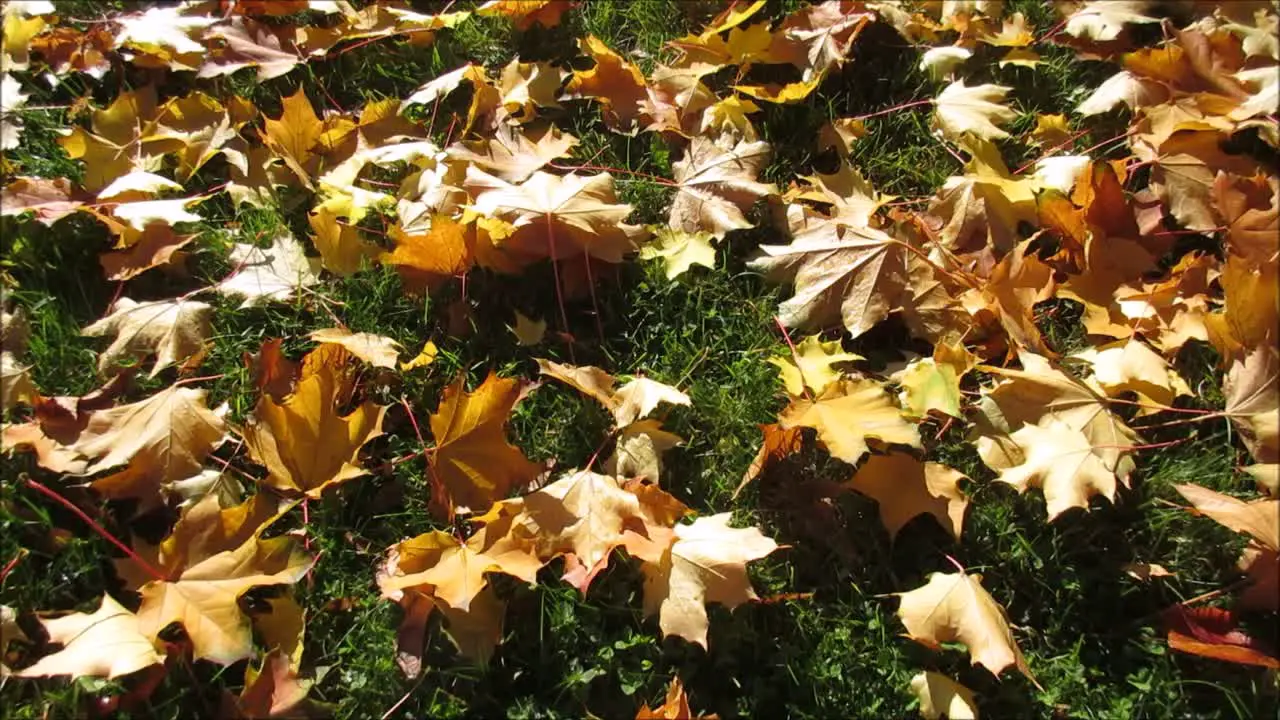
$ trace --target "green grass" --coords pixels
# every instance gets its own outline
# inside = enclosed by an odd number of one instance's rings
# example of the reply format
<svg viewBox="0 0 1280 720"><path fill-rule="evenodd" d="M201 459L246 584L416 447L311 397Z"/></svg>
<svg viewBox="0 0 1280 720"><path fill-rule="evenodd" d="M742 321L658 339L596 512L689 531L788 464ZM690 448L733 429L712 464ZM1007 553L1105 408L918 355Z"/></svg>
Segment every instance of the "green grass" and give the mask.
<svg viewBox="0 0 1280 720"><path fill-rule="evenodd" d="M549 266L512 279L473 272L466 290L475 332L447 334L448 305L462 296L456 284L431 300L406 296L394 271L376 267L317 288L351 329L388 335L414 351L431 338L442 352L430 372L370 375L367 393L392 407L367 463L373 474L335 490L311 508L312 550L324 554L311 579L296 589L308 613L304 670L318 681L312 695L344 718L378 717L410 692L394 717L624 718L660 701L672 674L684 678L696 709L731 717L900 717L912 714L908 678L924 668L947 673L975 690L987 717L1153 718L1274 716L1278 705L1275 675L1169 652L1156 615L1171 603L1224 586L1234 578L1239 536L1175 507L1172 483L1197 482L1226 492L1248 489L1243 452L1222 420L1169 428L1143 435L1148 442L1189 438L1177 446L1140 452L1132 489L1047 525L1040 494L1019 495L996 483L958 427L931 443L928 456L966 472L972 500L962 543L955 544L929 520L914 521L891 544L872 501L850 494L829 498L829 484L849 478L850 468L811 450L772 467L735 500L731 495L758 444L757 424L771 421L785 401L767 357L783 349L771 319L781 292L744 268L754 247L780 237L763 229L733 233L720 248L716 270L698 268L672 283L655 266L626 263L602 284L597 302L603 334L598 336L589 298L567 305L574 354L559 341L524 349L506 329L516 311L558 322ZM559 581L558 562L544 570L536 587L497 580L509 608L504 642L485 668L461 660L440 632L433 632L425 674L418 682L404 679L393 660L399 609L379 599L373 576L386 546L431 528L423 463L385 464L417 447L400 397L423 418L456 373L535 376L534 356L570 361L679 384L693 402L666 415L667 427L688 440L666 456L664 487L700 513L731 511L789 547L751 567L761 597L803 593L812 597L746 605L731 613L713 606L709 652L659 633L656 620L640 614L642 578L635 564L618 558L585 597ZM663 42L701 27L697 4L667 0L591 1L555 28L518 33L500 20L472 19L424 48L389 40L316 62L270 82L253 84L251 72L195 85L215 94L241 94L272 115L299 82L317 107L357 108L370 98L403 97L430 78L470 60L497 66L515 57L561 61L575 56L576 38L591 31L647 68L663 55ZM69 218L53 228L3 219L6 297L30 316L33 378L46 394L83 394L98 384L93 365L102 341L79 337L79 329L102 315L115 292L96 264L108 238L91 219ZM116 551L67 511L18 483L26 474L52 483L83 508L103 505L90 492L50 476L20 454L0 469L0 562L29 550L2 585L0 601L24 611L90 609L105 590L125 597L108 565ZM776 152L765 179L778 183L833 166L811 143L823 122L933 95L939 87L916 69L917 52L886 27L872 26L858 43L849 64L803 105L767 107L756 122ZM951 567L947 555L984 576L984 584L1006 608L1042 692L1014 673L997 680L954 648L935 653L904 639L891 596ZM237 423L251 412L256 397L242 359L271 337L283 337L293 358L308 349L307 333L333 321L314 299L242 311L234 301L215 298L214 349L203 366L213 405L226 400ZM928 195L961 167L930 134L927 111L871 119L853 159L880 191L910 197ZM588 463L608 429L606 413L568 389L552 382L534 393L515 410L510 433L529 457L568 469ZM307 202L263 211L207 202L190 280L144 275L126 287L134 299L169 297L224 277L226 243L286 225L305 238ZM1078 62L1056 48L1037 71L973 62L974 79L1013 85L1015 102L1027 113L1067 111L1107 73L1107 65ZM602 165L666 174L675 153L658 138L610 135L589 103L568 103L560 124L582 139L576 155ZM175 663L153 698L133 710L138 716L176 718L212 712L224 691L238 692L244 667ZM81 717L106 683L10 680L0 690L5 718ZM9 158L21 174L76 177L78 170L52 142L63 112L27 112L26 144ZM1179 367L1200 394L1189 406L1215 407L1223 401L1211 351L1195 346L1179 356ZM632 222L662 222L670 191L650 181L619 177L620 195L637 207ZM1069 303L1044 328L1056 349L1073 349L1084 337ZM905 343L906 330L889 323L846 347L872 356ZM163 523L128 523L128 506L110 503L113 533L146 536ZM1177 576L1142 584L1124 575L1123 564L1160 562ZM32 97L32 104L66 104L87 88L73 83ZM130 70L94 90L99 104L116 88L141 85L145 76ZM1051 8L1018 1L1040 29L1055 24ZM1001 145L1011 168L1036 152L1011 140ZM1093 127L1079 148L1115 135L1118 121ZM134 400L172 381L171 371L133 391ZM798 3L769 2L774 17Z"/></svg>

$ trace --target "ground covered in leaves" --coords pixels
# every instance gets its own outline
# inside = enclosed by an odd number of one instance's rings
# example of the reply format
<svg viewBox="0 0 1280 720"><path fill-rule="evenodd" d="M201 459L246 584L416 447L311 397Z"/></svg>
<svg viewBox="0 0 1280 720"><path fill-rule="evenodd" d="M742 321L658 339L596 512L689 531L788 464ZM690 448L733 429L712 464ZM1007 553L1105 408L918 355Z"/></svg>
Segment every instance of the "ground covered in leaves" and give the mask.
<svg viewBox="0 0 1280 720"><path fill-rule="evenodd" d="M234 0L148 5L33 1L5 3L0 98L4 454L0 508L0 694L6 717L648 717L1269 717L1277 712L1278 501L1277 11L1274 2L947 0L943 2L587 0L379 3L315 0Z"/></svg>

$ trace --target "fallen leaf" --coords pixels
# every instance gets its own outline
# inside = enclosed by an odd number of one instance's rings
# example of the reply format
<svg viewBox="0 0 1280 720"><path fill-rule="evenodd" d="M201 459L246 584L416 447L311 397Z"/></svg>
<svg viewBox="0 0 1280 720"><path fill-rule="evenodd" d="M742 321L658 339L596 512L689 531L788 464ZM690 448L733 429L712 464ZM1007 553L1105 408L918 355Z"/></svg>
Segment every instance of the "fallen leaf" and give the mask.
<svg viewBox="0 0 1280 720"><path fill-rule="evenodd" d="M658 259L664 261L666 278L673 279L685 273L695 264L710 268L715 268L716 251L712 243L716 237L710 233L701 231L693 232L668 228L655 228L653 241L641 247L639 257L643 260Z"/></svg>
<svg viewBox="0 0 1280 720"><path fill-rule="evenodd" d="M73 677L102 677L114 679L163 662L163 656L157 652L150 637L141 631L139 617L122 606L109 595L104 595L99 608L93 613L75 613L41 622L51 642L64 645L60 651L43 657L34 664L13 674L22 677L45 677L59 675L69 675Z"/></svg>
<svg viewBox="0 0 1280 720"><path fill-rule="evenodd" d="M402 346L390 338L370 333L354 332L341 328L327 328L310 332L310 339L320 344L336 344L343 347L356 357L367 362L376 367L395 369Z"/></svg>
<svg viewBox="0 0 1280 720"><path fill-rule="evenodd" d="M700 714L694 715L690 707L687 695L680 679L677 675L673 676L662 705L652 709L646 704L638 711L635 720L718 720L719 716L715 714L707 715Z"/></svg>
<svg viewBox="0 0 1280 720"><path fill-rule="evenodd" d="M820 395L829 384L842 378L842 372L832 369L832 365L866 360L860 355L843 351L839 340L821 341L820 336L814 335L805 338L795 345L795 355L768 358L768 362L779 368L779 376L789 394L793 396L805 395L805 386Z"/></svg>
<svg viewBox="0 0 1280 720"><path fill-rule="evenodd" d="M1190 608L1180 604L1176 604L1161 614L1166 629L1169 646L1177 651L1234 663L1280 669L1280 660L1271 648L1239 629L1236 614L1228 610L1210 607Z"/></svg>
<svg viewBox="0 0 1280 720"><path fill-rule="evenodd" d="M112 343L99 356L98 371L104 375L129 357L141 359L154 355L155 361L148 377L155 377L162 370L201 353L211 334L212 306L199 302L179 299L148 302L137 302L125 296L115 302L106 316L84 328L81 335L90 336L115 335Z"/></svg>
<svg viewBox="0 0 1280 720"><path fill-rule="evenodd" d="M344 403L344 380L338 376L344 370L332 364L324 364L299 378L292 393L280 403L265 393L259 400L250 423L243 429L244 440L251 458L268 469L269 475L262 483L284 493L319 498L326 488L368 473L358 462L360 447L381 435L386 406L379 406L368 400L345 416L338 415L338 407Z"/></svg>
<svg viewBox="0 0 1280 720"><path fill-rule="evenodd" d="M770 465L798 452L802 446L802 428L784 428L778 424L759 425L763 436L761 446L735 490L735 498L747 484L758 476Z"/></svg>
<svg viewBox="0 0 1280 720"><path fill-rule="evenodd" d="M851 464L856 464L869 449L867 439L872 438L887 444L898 443L921 448L920 436L915 427L904 420L900 411L880 384L866 379L850 380L846 379L831 383L823 392L813 399L793 397L791 404L779 414L779 425L784 429L799 427L810 427L817 430L819 440L832 456Z"/></svg>
<svg viewBox="0 0 1280 720"><path fill-rule="evenodd" d="M411 360L407 362L403 362L399 365L401 372L407 372L422 367L427 367L434 363L439 351L437 347L433 341L427 340L420 353Z"/></svg>
<svg viewBox="0 0 1280 720"><path fill-rule="evenodd" d="M515 325L510 328L516 336L519 345L523 347L531 347L540 344L544 339L547 327L546 321L532 319L516 311L515 316Z"/></svg>
<svg viewBox="0 0 1280 720"><path fill-rule="evenodd" d="M285 229L272 238L269 248L260 248L251 244L235 244L228 258L235 270L214 288L221 294L244 297L241 308L251 307L266 302L288 302L297 292L319 283L320 260L307 257L301 244Z"/></svg>
<svg viewBox="0 0 1280 720"><path fill-rule="evenodd" d="M912 677L910 685L920 704L920 714L927 720L938 720L944 717L948 720L975 720L979 717L976 700L970 689L939 673L926 671L919 673Z"/></svg>
<svg viewBox="0 0 1280 720"><path fill-rule="evenodd" d="M521 397L520 382L490 374L478 389L469 393L465 390L465 375L461 375L445 390L436 413L430 416L430 425L436 444L429 466L433 484L432 507L442 510L482 512L504 497L513 489L525 487L540 472L539 466L527 460L521 451L506 440L504 430L511 410Z"/></svg>
<svg viewBox="0 0 1280 720"><path fill-rule="evenodd" d="M927 584L911 591L897 594L902 600L897 613L906 628L910 638L936 650L943 643L957 641L966 646L974 665L981 665L997 676L1009 666L1014 666L1039 687L1031 673L1014 639L1004 610L981 585L981 575L962 572L950 573L930 573Z"/></svg>
<svg viewBox="0 0 1280 720"><path fill-rule="evenodd" d="M294 665L286 654L278 650L273 650L264 657L261 667L255 669L252 665L245 667L244 686L238 697L224 696L222 712L223 717L234 718L297 718L326 715L322 712L313 712L307 697L313 685L313 681L300 678Z"/></svg>
<svg viewBox="0 0 1280 720"><path fill-rule="evenodd" d="M966 87L963 80L957 80L942 91L935 100L936 112L934 118L936 127L947 139L958 140L967 133L982 139L991 140L1009 137L1008 133L996 126L1008 122L1018 117L1016 112L1000 104L1011 88L990 84Z"/></svg>
<svg viewBox="0 0 1280 720"><path fill-rule="evenodd" d="M675 635L706 648L708 621L705 602L719 602L731 610L742 603L757 599L746 572L746 562L765 557L777 549L778 545L755 528L731 528L728 524L731 512L698 518L692 525L675 525L673 542L658 562L645 561L642 566L645 577L644 590L644 611L646 616L657 614L663 635Z"/></svg>
<svg viewBox="0 0 1280 720"><path fill-rule="evenodd" d="M1206 515L1229 529L1248 535L1252 540L1242 553L1239 562L1240 569L1248 575L1253 583L1239 598L1242 607L1274 612L1280 605L1280 501L1274 498L1247 502L1192 484L1181 484L1173 487L1191 503L1197 513Z"/></svg>
<svg viewBox="0 0 1280 720"><path fill-rule="evenodd" d="M969 500L959 489L959 482L969 479L957 470L938 463L928 462L923 463L906 453L893 452L886 455L873 454L844 486L857 491L877 501L881 518L892 540L905 525L920 514L931 514L956 541L960 540L964 516Z"/></svg>

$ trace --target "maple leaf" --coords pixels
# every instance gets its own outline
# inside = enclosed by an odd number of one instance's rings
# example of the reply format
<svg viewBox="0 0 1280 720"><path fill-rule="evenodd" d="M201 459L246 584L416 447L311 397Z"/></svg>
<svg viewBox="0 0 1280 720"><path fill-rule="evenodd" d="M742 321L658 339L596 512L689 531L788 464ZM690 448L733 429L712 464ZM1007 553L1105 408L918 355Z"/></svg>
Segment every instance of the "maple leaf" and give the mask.
<svg viewBox="0 0 1280 720"><path fill-rule="evenodd" d="M371 333L353 332L343 328L327 328L313 331L309 336L312 340L322 344L326 343L340 345L353 355L377 367L396 369L398 356L402 349L399 343L389 338Z"/></svg>
<svg viewBox="0 0 1280 720"><path fill-rule="evenodd" d="M623 222L632 210L632 206L617 202L611 174L603 173L592 176L555 176L539 170L521 184L514 185L470 166L467 170L467 184L475 195L470 210L482 216L501 220L509 225L510 234L503 237L498 251L520 266L544 257L555 261L586 254L609 263L619 263L627 253L632 252L648 232L644 227Z"/></svg>
<svg viewBox="0 0 1280 720"><path fill-rule="evenodd" d="M980 455L989 466L999 471L1022 463L1022 452L1029 450L1008 438L1025 424L1040 425L1042 432L1054 431L1052 421L1057 421L1065 428L1057 432L1078 431L1105 468L1124 481L1135 466L1130 448L1140 442L1136 433L1108 408L1106 398L1092 387L1054 366L1047 358L1024 351L1018 355L1023 365L1022 371L979 365L979 369L1000 377L997 386L986 395L981 409L986 427L978 430L977 445Z"/></svg>
<svg viewBox="0 0 1280 720"><path fill-rule="evenodd" d="M114 303L108 315L84 328L82 334L88 336L115 335L114 340L100 355L98 365L99 372L104 374L130 357L141 359L154 354L156 358L149 376L154 378L162 370L201 353L211 332L212 306L199 302L179 299L148 302L138 302L123 296Z"/></svg>
<svg viewBox="0 0 1280 720"><path fill-rule="evenodd" d="M35 219L45 225L51 225L58 220L78 210L85 202L72 189L69 181L65 178L50 179L31 177L17 177L0 191L0 216L13 216L33 212Z"/></svg>
<svg viewBox="0 0 1280 720"><path fill-rule="evenodd" d="M990 84L966 87L963 80L958 80L943 90L935 100L936 112L934 117L935 125L944 137L957 141L966 133L985 140L991 140L1009 137L1008 133L1000 129L997 124L1007 123L1017 117L1016 112L1000 104L1011 88Z"/></svg>
<svg viewBox="0 0 1280 720"><path fill-rule="evenodd" d="M643 377L636 378L615 389L616 378L593 366L568 366L538 358L540 372L567 384L601 403L614 417L616 427L621 429L649 415L663 402L674 404L689 405L690 400L688 396L674 387Z"/></svg>
<svg viewBox="0 0 1280 720"><path fill-rule="evenodd" d="M517 380L500 378L491 373L476 391L467 393L463 374L445 390L435 414L430 415L430 426L436 442L429 466L433 482L432 507L439 509L451 508L455 511L482 511L503 498L513 489L525 486L539 473L540 467L526 459L522 452L506 440L504 430L510 412L521 396L520 384Z"/></svg>
<svg viewBox="0 0 1280 720"><path fill-rule="evenodd" d="M788 328L821 329L841 321L855 339L886 317L907 288L906 252L899 241L879 229L835 223L824 217L811 216L800 222L791 245L764 245L760 247L761 255L749 263L752 268L763 271L772 281L789 281L795 286L795 295L779 306L779 318Z"/></svg>
<svg viewBox="0 0 1280 720"><path fill-rule="evenodd" d="M279 515L274 502L258 495L243 505L222 510L213 496L188 509L158 548L135 544L135 554L150 564L145 569L132 559L116 561L118 570L130 588L137 589L143 600L138 612L139 630L152 639L173 622L181 623L192 643L194 657L226 665L253 656L252 623L239 607L238 598L254 586L292 584L306 575L314 561L293 537L283 536L263 540L260 533Z"/></svg>
<svg viewBox="0 0 1280 720"><path fill-rule="evenodd" d="M29 368L20 364L17 356L25 352L29 333L24 311L19 307L12 312L0 310L0 409L7 410L19 402L30 404L37 400L39 394L30 377Z"/></svg>
<svg viewBox="0 0 1280 720"><path fill-rule="evenodd" d="M269 248L261 248L251 244L235 244L228 258L235 268L232 273L214 287L219 293L243 297L241 308L251 307L266 302L287 302L298 291L319 283L320 260L307 257L301 244L286 230L282 230L272 238Z"/></svg>
<svg viewBox="0 0 1280 720"><path fill-rule="evenodd" d="M963 47L953 46L942 46L931 48L921 55L920 68L929 72L934 79L953 76L956 69L972 56L972 50Z"/></svg>
<svg viewBox="0 0 1280 720"><path fill-rule="evenodd" d="M555 159L567 155L572 148L578 144L577 137L561 132L555 125L549 125L539 131L524 131L517 126L502 125L497 128L492 136L475 142L454 144L446 150L448 157L468 162L508 182L520 183Z"/></svg>
<svg viewBox="0 0 1280 720"><path fill-rule="evenodd" d="M313 150L319 141L324 130L324 123L317 117L303 89L300 85L295 94L282 99L282 112L279 118L265 118L264 123L264 141L269 149L280 158L305 186L312 187L310 165L314 155Z"/></svg>
<svg viewBox="0 0 1280 720"><path fill-rule="evenodd" d="M886 455L873 454L844 486L857 491L877 501L881 518L892 540L905 525L920 514L931 514L958 542L961 536L964 514L968 505L968 498L959 490L959 482L969 479L958 471L939 463L927 462L923 463L906 453L894 452Z"/></svg>
<svg viewBox="0 0 1280 720"><path fill-rule="evenodd" d="M423 231L407 232L400 226L392 226L389 236L397 243L392 253L382 253L380 260L385 264L395 265L409 288L425 287L429 289L437 287L449 278L465 274L475 262L476 242L475 228L472 224L459 222L443 214L435 214L430 217L429 226Z"/></svg>
<svg viewBox="0 0 1280 720"><path fill-rule="evenodd" d="M1168 406L1172 404L1176 396L1193 394L1190 389L1178 373L1160 356L1143 343L1135 339L1101 345L1076 353L1071 356L1088 362L1093 371L1093 378L1109 397L1115 397L1127 392L1133 392L1142 400L1155 406L1139 408L1138 415L1145 415L1160 411L1160 406Z"/></svg>
<svg viewBox="0 0 1280 720"><path fill-rule="evenodd" d="M1043 488L1049 520L1054 520L1064 511L1074 507L1087 508L1089 498L1100 494L1113 502L1118 478L1096 451L1086 434L1056 419L1049 419L1040 424L1026 423L1009 435L1010 440L1022 450L1023 460L1020 464L1001 469L997 480L1008 483L1021 491L1033 486Z"/></svg>
<svg viewBox="0 0 1280 720"><path fill-rule="evenodd" d="M761 446L739 483L734 493L735 498L747 484L761 474L767 466L798 452L801 448L803 440L802 429L798 427L784 428L779 424L766 424L758 426L763 436Z"/></svg>
<svg viewBox="0 0 1280 720"><path fill-rule="evenodd" d="M708 621L705 604L709 602L721 603L731 610L742 603L757 599L746 572L746 562L766 557L779 546L755 528L733 528L728 525L731 512L698 518L693 524L675 526L673 542L663 553L660 560L646 560L642 565L644 576L644 611L646 616L657 614L663 635L675 635L706 648Z"/></svg>
<svg viewBox="0 0 1280 720"><path fill-rule="evenodd" d="M1280 608L1280 519L1280 500L1273 498L1245 502L1194 484L1178 484L1173 487L1190 502L1197 513L1205 515L1234 531L1248 535L1252 539L1242 552L1238 564L1242 572L1248 575L1252 583L1240 596L1241 607L1273 612Z"/></svg>
<svg viewBox="0 0 1280 720"><path fill-rule="evenodd" d="M1246 447L1257 461L1264 463L1280 463L1280 387L1276 384L1280 372L1280 355L1275 348L1263 345L1253 349L1246 355L1233 361L1224 380L1223 389L1226 399L1224 412L1241 431Z"/></svg>
<svg viewBox="0 0 1280 720"><path fill-rule="evenodd" d="M382 434L382 423L386 408L367 401L345 416L339 415L337 409L348 392L341 365L324 364L299 379L292 394L280 403L268 395L262 395L255 409L252 422L243 431L245 443L254 461L267 467L269 474L263 483L283 492L319 498L327 487L364 475L367 471L357 464L360 447Z"/></svg>
<svg viewBox="0 0 1280 720"><path fill-rule="evenodd" d="M834 381L816 398L793 397L791 404L778 415L781 428L809 427L817 430L819 440L832 456L851 464L856 464L869 449L867 439L872 438L888 443L899 443L921 448L919 433L915 427L904 420L900 411L893 403L881 384L865 379Z"/></svg>
<svg viewBox="0 0 1280 720"><path fill-rule="evenodd" d="M524 347L536 346L542 342L546 334L547 324L545 320L540 320L528 317L516 311L515 316L515 324L509 327L517 339L518 344Z"/></svg>
<svg viewBox="0 0 1280 720"><path fill-rule="evenodd" d="M111 679L127 675L163 662L163 656L157 652L150 637L141 631L138 616L126 609L109 595L104 595L98 610L92 613L74 613L58 618L40 621L51 642L64 645L60 651L43 657L34 664L13 674L22 677L45 677L59 675L69 675L73 677L103 677Z"/></svg>
<svg viewBox="0 0 1280 720"><path fill-rule="evenodd" d="M684 157L673 165L674 178L677 184L677 193L671 204L668 223L671 228L688 232L708 231L719 240L730 230L750 228L743 214L757 199L777 192L773 185L757 182L755 178L770 156L769 144L762 142L740 141L731 148L721 147L709 138L700 135L694 137Z"/></svg>
<svg viewBox="0 0 1280 720"><path fill-rule="evenodd" d="M700 231L694 232L669 228L655 228L653 241L641 247L639 256L641 260L661 259L665 266L665 274L668 279L674 279L685 273L695 264L710 268L715 268L716 251L712 243L715 238L711 233Z"/></svg>
<svg viewBox="0 0 1280 720"><path fill-rule="evenodd" d="M296 718L316 716L320 717L327 713L313 711L312 704L307 698L314 681L299 678L287 655L275 649L263 658L261 667L255 668L250 665L245 668L244 686L239 696L225 695L223 699L222 716L229 718Z"/></svg>
<svg viewBox="0 0 1280 720"><path fill-rule="evenodd" d="M1093 0L1079 7L1067 18L1064 31L1070 35L1102 42L1115 40L1129 23L1142 24L1159 22L1159 18L1148 16L1144 14L1152 4L1150 0Z"/></svg>
<svg viewBox="0 0 1280 720"><path fill-rule="evenodd" d="M688 697L680 679L677 674L672 679L665 696L663 704L652 709L646 704L638 711L635 720L719 720L719 716L715 714L707 715L694 715L690 707Z"/></svg>
<svg viewBox="0 0 1280 720"><path fill-rule="evenodd" d="M614 131L628 133L636 132L643 113L641 105L648 97L648 89L644 76L637 67L612 50L593 34L579 39L580 51L595 61L595 66L587 70L574 70L565 90L566 97L577 98L588 97L599 102L606 127Z"/></svg>
<svg viewBox="0 0 1280 720"><path fill-rule="evenodd" d="M102 254L99 259L108 280L120 281L129 280L152 268L168 266L178 263L185 254L179 251L197 237L195 234L177 234L165 223L151 223L145 227L139 239L126 249Z"/></svg>
<svg viewBox="0 0 1280 720"><path fill-rule="evenodd" d="M578 3L568 0L488 0L474 10L477 15L493 17L497 16L510 18L517 29L523 31L528 30L535 24L548 28L556 27L560 23L562 15Z"/></svg>
<svg viewBox="0 0 1280 720"><path fill-rule="evenodd" d="M90 461L83 474L91 474L128 463L128 468L93 482L94 488L108 497L142 497L144 508L157 501L159 485L191 477L201 471L203 461L225 437L227 427L221 413L209 410L205 404L206 391L173 385L140 402L92 411L70 450Z"/></svg>
<svg viewBox="0 0 1280 720"><path fill-rule="evenodd" d="M616 477L642 477L654 483L660 482L662 453L682 443L684 438L661 429L661 423L655 420L648 419L637 421L623 428L618 435L613 453L604 463L605 471Z"/></svg>
<svg viewBox="0 0 1280 720"><path fill-rule="evenodd" d="M611 551L624 543L623 531L630 522L644 522L640 502L636 495L624 489L615 478L585 470L570 470L559 479L523 497L520 519L536 538L539 558L548 560L562 554L572 553L584 570L572 577L566 572L566 579L585 594L592 579L607 566Z"/></svg>
<svg viewBox="0 0 1280 720"><path fill-rule="evenodd" d="M779 368L779 376L789 394L793 396L803 395L806 387L819 394L831 383L839 379L843 373L832 369L832 365L864 360L863 356L842 351L840 340L822 342L819 335L807 337L795 344L795 355L769 358L767 361Z"/></svg>
<svg viewBox="0 0 1280 720"><path fill-rule="evenodd" d="M1182 652L1230 662L1272 668L1280 668L1280 660L1266 644L1250 636L1241 630L1235 612L1213 607L1190 608L1179 602L1167 609L1162 615L1170 648Z"/></svg>
<svg viewBox="0 0 1280 720"><path fill-rule="evenodd" d="M250 67L256 68L256 79L260 82L285 75L306 59L297 46L287 38L269 26L240 18L234 18L230 22L216 25L204 35L209 39L219 38L224 45L211 50L209 56L198 68L197 77L206 78L232 74L242 69Z"/></svg>
<svg viewBox="0 0 1280 720"><path fill-rule="evenodd" d="M116 48L128 45L146 52L154 52L158 49L168 49L178 54L201 54L205 52L205 46L190 35L195 32L198 38L203 36L202 30L217 22L215 18L185 13L190 7L174 6L149 8L143 12L118 16L113 21L119 25L115 38Z"/></svg>
<svg viewBox="0 0 1280 720"><path fill-rule="evenodd" d="M955 418L962 418L960 381L977 363L977 358L966 350L961 343L939 342L935 347L933 357L914 360L901 371L892 376L903 388L899 400L907 417L923 419L932 409Z"/></svg>
<svg viewBox="0 0 1280 720"><path fill-rule="evenodd" d="M535 583L537 571L544 565L535 553L529 538L520 533L493 532L497 528L510 530L511 518L505 518L502 522L489 524L463 542L446 533L435 531L406 540L390 548L378 580L383 596L395 600L400 600L406 590L412 589L456 610L467 611L487 586L486 573L501 572L531 583Z"/></svg>
<svg viewBox="0 0 1280 720"><path fill-rule="evenodd" d="M966 646L974 665L982 665L996 676L1012 664L1039 687L1014 639L1004 610L981 585L982 575L963 573L930 573L927 584L909 592L897 593L902 601L897 612L911 639L935 649L947 642L960 642Z"/></svg>
<svg viewBox="0 0 1280 720"><path fill-rule="evenodd" d="M803 70L803 79L808 80L825 75L829 71L840 67L854 42L867 23L875 20L875 13L866 12L861 3L850 0L829 0L823 3L805 8L789 15L778 28L769 54Z"/></svg>
<svg viewBox="0 0 1280 720"><path fill-rule="evenodd" d="M912 676L909 686L920 702L920 714L927 720L938 720L944 717L948 720L974 720L978 717L977 704L972 691L968 688L939 673L929 671L925 671Z"/></svg>

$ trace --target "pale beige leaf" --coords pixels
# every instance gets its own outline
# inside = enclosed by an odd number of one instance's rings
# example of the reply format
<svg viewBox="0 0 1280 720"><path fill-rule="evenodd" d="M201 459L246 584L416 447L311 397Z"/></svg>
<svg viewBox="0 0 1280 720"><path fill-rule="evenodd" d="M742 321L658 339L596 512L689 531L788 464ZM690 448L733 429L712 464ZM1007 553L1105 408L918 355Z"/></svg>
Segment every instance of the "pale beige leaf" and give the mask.
<svg viewBox="0 0 1280 720"><path fill-rule="evenodd" d="M151 638L141 631L138 616L124 608L109 595L104 595L99 609L93 613L75 613L58 618L41 621L52 642L64 645L62 650L42 658L34 664L13 674L23 677L43 677L61 675L76 677L103 677L111 679L132 673L162 662L164 658L156 650Z"/></svg>
<svg viewBox="0 0 1280 720"><path fill-rule="evenodd" d="M340 328L328 328L313 331L309 338L318 343L337 344L347 349L353 355L377 367L395 369L399 354L403 348L399 343L387 337L369 333L353 332Z"/></svg>
<svg viewBox="0 0 1280 720"><path fill-rule="evenodd" d="M943 675L935 672L926 671L914 675L909 683L920 704L920 713L927 720L938 720L944 717L948 720L975 720L979 717L975 698L971 690Z"/></svg>
<svg viewBox="0 0 1280 720"><path fill-rule="evenodd" d="M935 648L946 642L958 641L966 645L974 665L982 665L997 676L1009 666L1014 666L1035 682L1014 639L1004 610L981 585L981 575L963 573L936 573L931 573L926 584L912 591L900 593L901 603L897 613L912 639Z"/></svg>
<svg viewBox="0 0 1280 720"><path fill-rule="evenodd" d="M137 302L125 296L116 301L108 315L84 328L82 334L88 336L114 335L114 340L99 357L98 372L105 374L128 357L141 359L154 354L156 358L148 377L155 377L161 370L202 352L211 332L212 306L191 300L165 300L149 302Z"/></svg>
<svg viewBox="0 0 1280 720"><path fill-rule="evenodd" d="M1017 118L1017 113L1001 103L1011 88L990 84L966 87L963 80L958 80L943 90L936 99L935 125L947 139L958 140L967 133L982 139L991 140L1009 137L1008 133L996 126Z"/></svg>
<svg viewBox="0 0 1280 720"><path fill-rule="evenodd" d="M779 546L755 528L731 528L728 524L731 512L699 518L690 525L676 525L673 544L659 562L644 562L644 611L647 616L657 614L663 635L676 635L706 648L708 621L705 604L714 601L732 609L745 602L757 599L746 572L746 562L765 557Z"/></svg>
<svg viewBox="0 0 1280 720"><path fill-rule="evenodd" d="M285 302L293 298L296 293L319 282L320 259L307 257L301 244L285 229L272 238L269 248L262 248L249 244L235 244L228 259L235 269L232 274L215 286L216 290L225 295L242 296L241 309L272 301Z"/></svg>

